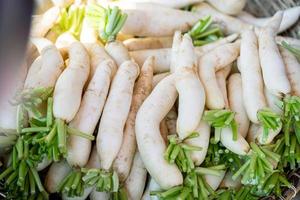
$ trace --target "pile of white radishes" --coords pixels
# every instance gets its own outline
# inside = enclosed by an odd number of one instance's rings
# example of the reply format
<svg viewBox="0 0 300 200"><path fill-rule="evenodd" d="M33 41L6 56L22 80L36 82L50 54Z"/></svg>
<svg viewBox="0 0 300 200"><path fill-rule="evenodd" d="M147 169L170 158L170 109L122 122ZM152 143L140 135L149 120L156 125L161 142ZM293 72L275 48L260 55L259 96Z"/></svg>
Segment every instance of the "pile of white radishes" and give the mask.
<svg viewBox="0 0 300 200"><path fill-rule="evenodd" d="M300 15L300 6L277 12L270 18L256 18L243 10L247 0L205 0L131 0L107 1L37 0L26 56L18 78L15 88L0 105L0 150L3 164L0 175L3 185L0 190L7 199L48 199L50 193L60 193L61 199L126 199L131 200L166 199L257 199L271 195L281 197L283 188L295 188L285 177L289 170L297 169L300 162L300 62L300 40L278 35L296 23Z"/></svg>

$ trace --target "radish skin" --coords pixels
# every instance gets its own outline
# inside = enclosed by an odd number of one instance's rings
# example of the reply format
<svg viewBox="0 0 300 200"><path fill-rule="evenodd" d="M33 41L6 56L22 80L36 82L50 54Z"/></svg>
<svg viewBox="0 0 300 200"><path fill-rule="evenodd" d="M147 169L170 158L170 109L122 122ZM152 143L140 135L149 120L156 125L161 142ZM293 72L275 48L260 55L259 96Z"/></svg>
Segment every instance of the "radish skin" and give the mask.
<svg viewBox="0 0 300 200"><path fill-rule="evenodd" d="M139 153L137 152L134 157L134 160L131 169L130 173L124 185L125 188L127 192L128 198L132 200L140 200L143 194L144 189L147 177L147 172L144 166L143 162L140 157Z"/></svg>
<svg viewBox="0 0 300 200"><path fill-rule="evenodd" d="M152 88L153 71L154 57L149 57L146 61L141 69L140 74L136 82L134 87L130 110L125 125L123 138L122 145L114 162L113 167L118 174L120 182L124 182L128 176L130 171L136 149L135 125L136 114L143 102L151 92Z"/></svg>
<svg viewBox="0 0 300 200"><path fill-rule="evenodd" d="M41 56L37 58L29 69L24 85L25 90L26 89L31 89L41 87L47 88L48 87L54 87L58 79L64 68L64 63L63 59L58 50L54 45L51 45L46 47L41 50Z"/></svg>
<svg viewBox="0 0 300 200"><path fill-rule="evenodd" d="M178 118L177 112L175 107L173 106L166 116L166 123L168 130L169 135L176 134L177 130L176 132L177 116Z"/></svg>
<svg viewBox="0 0 300 200"><path fill-rule="evenodd" d="M175 86L179 94L178 118L177 121L177 132L180 139L184 139L190 135L197 127L201 119L203 112L205 104L205 94L203 86L199 79L196 69L196 54L195 56L192 40L189 35L185 34L179 44L177 52L172 52L172 57L178 59L174 63L175 66L170 68L174 68L176 77ZM173 45L173 49L176 48L176 44L175 47Z"/></svg>
<svg viewBox="0 0 300 200"><path fill-rule="evenodd" d="M264 136L264 131L262 126L261 125L257 131L256 140L257 140L259 144L263 145L267 145L271 143L275 137L279 134L282 128L282 122L279 127L275 130L270 129L267 137L264 141L264 139L263 134Z"/></svg>
<svg viewBox="0 0 300 200"><path fill-rule="evenodd" d="M283 17L281 22L280 25L278 33L280 33L286 30L296 23L298 21L300 14L300 6L295 6L297 7L294 7L283 10ZM244 11L238 14L237 16L238 18L247 23L251 24L255 26L262 27L266 25L272 18L271 17L261 18L257 18L252 15L251 14Z"/></svg>
<svg viewBox="0 0 300 200"><path fill-rule="evenodd" d="M241 136L245 138L246 138L248 131L250 123L244 105L243 93L242 86L242 79L240 74L238 73L234 73L236 74L232 74L228 80L228 93L229 107L234 113L235 111L235 121L238 122L238 131Z"/></svg>
<svg viewBox="0 0 300 200"><path fill-rule="evenodd" d="M69 32L65 32L58 36L58 38L56 40L55 44L57 48L62 49L68 49L72 43L78 42L78 41L75 37L74 35Z"/></svg>
<svg viewBox="0 0 300 200"><path fill-rule="evenodd" d="M285 70L285 66L282 59L278 48L275 39L276 33L280 25L283 14L283 12L277 12L273 17L271 21L264 28L259 30L258 36L259 50L259 54L260 62L262 70L264 82L268 90L274 95L279 96L282 94L287 94L291 92L291 87Z"/></svg>
<svg viewBox="0 0 300 200"><path fill-rule="evenodd" d="M255 34L253 30L249 29L242 33L241 45L240 62L238 66L241 73L242 84L243 98L244 105L248 116L251 122L258 124L259 122L257 115L258 111L266 107L267 107L267 101L264 94L264 85L260 63L259 59L258 46L258 42Z"/></svg>
<svg viewBox="0 0 300 200"><path fill-rule="evenodd" d="M236 15L240 13L244 8L247 2L247 0L207 0L208 4L209 3L217 9L223 13L230 15Z"/></svg>
<svg viewBox="0 0 300 200"><path fill-rule="evenodd" d="M148 49L155 49L166 48L170 48L172 45L172 37L149 37L145 38L133 38L126 40L123 42L129 51L134 51Z"/></svg>
<svg viewBox="0 0 300 200"><path fill-rule="evenodd" d="M281 102L283 97L276 96L269 91L270 90L265 89L265 95L267 102L268 106L273 112L279 114L280 116L283 112L281 108Z"/></svg>
<svg viewBox="0 0 300 200"><path fill-rule="evenodd" d="M82 95L83 88L88 78L90 69L90 65L88 53L82 44L78 42L71 44L69 51L69 64L67 68L63 72L60 77L59 77L55 86L53 98L53 113L55 117L67 121L65 122L70 122L75 116L80 106Z"/></svg>
<svg viewBox="0 0 300 200"><path fill-rule="evenodd" d="M200 166L203 162L205 159L207 152L209 144L210 136L210 128L209 124L204 121L201 121L195 131L195 132L199 133L199 136L194 138L188 139L187 139L183 142L189 145L200 147L203 148L199 151L192 151L190 154L192 159L196 166Z"/></svg>
<svg viewBox="0 0 300 200"><path fill-rule="evenodd" d="M216 190L218 188L222 181L225 175L226 171L222 170L221 173L221 175L219 176L211 175L207 175L209 174L204 175L205 180L210 186L213 190Z"/></svg>
<svg viewBox="0 0 300 200"><path fill-rule="evenodd" d="M109 200L110 198L110 194L105 192L97 192L95 188L94 188L90 194L89 197L91 200Z"/></svg>
<svg viewBox="0 0 300 200"><path fill-rule="evenodd" d="M30 35L33 37L44 37L49 30L53 27L59 17L60 11L61 10L57 7L52 7L43 14L44 15L39 15L33 16Z"/></svg>
<svg viewBox="0 0 300 200"><path fill-rule="evenodd" d="M203 83L206 94L206 106L210 109L223 109L225 106L225 104L221 90L219 88L216 78L215 72L227 66L235 60L237 59L239 53L240 47L240 42L238 41L233 43L226 44L215 49L206 54L199 59L199 66L198 68L201 81Z"/></svg>
<svg viewBox="0 0 300 200"><path fill-rule="evenodd" d="M82 26L80 36L80 42L84 43L85 44L96 44L98 41L98 35L96 30L92 27L91 27L86 18L84 18L82 24Z"/></svg>
<svg viewBox="0 0 300 200"><path fill-rule="evenodd" d="M232 64L231 64L226 67L216 72L216 77L218 84L220 90L221 90L225 104L225 108L229 108L229 106L226 84L226 80L228 76L231 71L232 67Z"/></svg>
<svg viewBox="0 0 300 200"><path fill-rule="evenodd" d="M154 76L153 77L152 88L153 88L162 80L169 75L171 74L168 72L164 72L166 73L161 73Z"/></svg>
<svg viewBox="0 0 300 200"><path fill-rule="evenodd" d="M256 140L258 133L259 128L260 130L260 125L255 123L251 123L251 124L248 131L247 136L247 141L248 143L255 142L255 138Z"/></svg>
<svg viewBox="0 0 300 200"><path fill-rule="evenodd" d="M300 96L300 65L296 57L290 52L286 49L280 46L279 48L285 65L285 67L289 81L291 85L291 94L296 96Z"/></svg>
<svg viewBox="0 0 300 200"><path fill-rule="evenodd" d="M139 74L139 66L135 63L131 61L125 61L119 68L111 85L110 91L106 102L100 122L99 127L97 139L97 148L101 163L101 168L108 170L112 167L113 162L117 155L121 147L123 138L123 130L130 110L130 106L132 98L134 83L136 79Z"/></svg>
<svg viewBox="0 0 300 200"><path fill-rule="evenodd" d="M58 162L54 162L50 167L47 173L45 180L45 187L46 189L49 193L53 193L57 192L57 188L60 183L65 177L67 175L71 172L72 169L71 168L65 160L62 160Z"/></svg>
<svg viewBox="0 0 300 200"><path fill-rule="evenodd" d="M82 99L80 107L77 113L74 118L69 124L69 126L75 129L87 134L92 135L100 118L106 99L108 93L111 80L115 73L117 68L115 64L112 60L105 60L100 64L96 70L94 75L85 92ZM86 164L88 160L88 156L91 150L91 141L87 139L77 136L70 135L68 138L68 150L67 161L71 166L82 167Z"/></svg>
<svg viewBox="0 0 300 200"><path fill-rule="evenodd" d="M161 135L163 138L166 144L168 143L168 137L169 133L168 128L166 121L166 118L165 118L161 121L160 125L160 129Z"/></svg>
<svg viewBox="0 0 300 200"><path fill-rule="evenodd" d="M144 102L140 108L137 114L135 127L138 147L141 157L144 163L147 170L157 183L164 189L168 189L175 186L182 184L183 178L181 173L175 164L169 164L164 158L164 153L166 149L166 145L160 133L159 128L159 124L167 114L174 104L176 100L177 96L175 85L175 78L172 74L164 79L157 85L149 96Z"/></svg>
<svg viewBox="0 0 300 200"><path fill-rule="evenodd" d="M232 179L233 173L228 171L227 171L224 178L223 179L220 185L221 188L235 188L237 189L241 187L242 186L241 182L241 178L239 177L235 180Z"/></svg>
<svg viewBox="0 0 300 200"><path fill-rule="evenodd" d="M192 4L198 3L204 1L202 0L162 0L164 1L158 0L121 0L120 3L144 3L159 4L159 5L168 7L173 8L178 8L176 9L182 8L186 6L188 6Z"/></svg>
<svg viewBox="0 0 300 200"><path fill-rule="evenodd" d="M156 73L160 73L170 71L171 55L171 48L166 48L162 49L149 49L133 51L130 52L130 56L141 66L148 57L153 56L155 57L155 65L154 72ZM195 51L198 57L200 57L203 55L219 46L229 43L235 40L238 36L237 34L233 34L224 38L200 47L195 47Z"/></svg>
<svg viewBox="0 0 300 200"><path fill-rule="evenodd" d="M150 192L153 191L159 191L161 190L160 186L156 183L152 177L149 177L148 183L143 195L141 200L159 200L157 196L150 196Z"/></svg>
<svg viewBox="0 0 300 200"><path fill-rule="evenodd" d="M114 42L108 43L105 47L105 49L109 55L113 58L117 65L118 66L119 66L124 62L131 59L130 58L130 57L127 49L122 42L116 41ZM140 66L142 66L143 62Z"/></svg>
<svg viewBox="0 0 300 200"><path fill-rule="evenodd" d="M300 47L300 40L295 38L283 36L276 36L276 37L275 39L278 44L280 44L284 41L285 41L291 45L295 46Z"/></svg>
<svg viewBox="0 0 300 200"><path fill-rule="evenodd" d="M37 168L36 166L37 171L41 171L48 167L52 162L53 161L47 158L49 157L44 157L42 161L38 163Z"/></svg>

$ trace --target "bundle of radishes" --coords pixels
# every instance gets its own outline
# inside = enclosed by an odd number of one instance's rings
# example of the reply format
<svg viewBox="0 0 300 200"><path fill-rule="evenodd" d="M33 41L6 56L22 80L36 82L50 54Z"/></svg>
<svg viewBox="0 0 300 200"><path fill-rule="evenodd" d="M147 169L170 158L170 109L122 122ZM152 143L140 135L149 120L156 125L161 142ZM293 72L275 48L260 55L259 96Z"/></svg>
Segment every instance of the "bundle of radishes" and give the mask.
<svg viewBox="0 0 300 200"><path fill-rule="evenodd" d="M196 0L164 0L77 1L69 0L37 0L36 14L33 18L28 49L14 92L1 104L0 117L0 148L2 165L0 173L0 194L7 199L50 199L55 192L63 199L121 199L138 200L159 199L163 200L176 199L219 199L223 200L256 199L272 195L281 199L284 189L296 189L288 180L287 173L298 168L300 163L300 40L277 35L297 22L300 15L300 6L276 12L271 18L256 18L243 10L247 0L206 1Z"/></svg>

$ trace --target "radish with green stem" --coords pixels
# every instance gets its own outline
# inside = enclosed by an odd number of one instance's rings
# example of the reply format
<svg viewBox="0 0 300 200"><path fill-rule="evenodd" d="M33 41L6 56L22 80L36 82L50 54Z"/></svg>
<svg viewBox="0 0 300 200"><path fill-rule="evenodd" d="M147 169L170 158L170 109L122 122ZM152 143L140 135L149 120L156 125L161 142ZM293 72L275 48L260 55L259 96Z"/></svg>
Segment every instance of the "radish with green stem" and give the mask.
<svg viewBox="0 0 300 200"><path fill-rule="evenodd" d="M117 156L114 161L113 165L113 169L118 173L119 178L121 182L124 182L128 176L130 171L136 149L135 125L136 114L143 102L151 92L152 88L153 71L154 57L149 57L146 61L142 67L140 74L134 86L131 104L130 110L125 124L122 144L119 151Z"/></svg>
<svg viewBox="0 0 300 200"><path fill-rule="evenodd" d="M264 82L268 90L273 94L277 96L281 96L281 94L287 94L291 92L291 87L288 79L283 61L276 43L275 39L276 33L282 20L283 12L277 12L273 17L271 21L262 29L261 28L258 32L259 55L263 76Z"/></svg>
<svg viewBox="0 0 300 200"><path fill-rule="evenodd" d="M280 33L286 30L296 23L298 21L300 14L300 7L298 6L290 8L283 10L283 16L282 20L280 24L280 27L278 32ZM268 17L264 18L257 18L249 13L242 11L237 16L238 18L247 23L251 24L255 26L262 27L266 25L266 24L272 19Z"/></svg>
<svg viewBox="0 0 300 200"><path fill-rule="evenodd" d="M154 72L156 73L160 73L170 71L171 52L171 48L165 48L163 49L149 49L133 51L130 52L130 56L140 65L142 65L147 58L151 56L155 56L155 67ZM238 34L234 34L229 36L211 43L207 44L203 46L195 47L195 51L197 55L197 57L200 57L210 51L219 46L229 43L233 41L237 38Z"/></svg>
<svg viewBox="0 0 300 200"><path fill-rule="evenodd" d="M238 40L237 42L228 44L218 47L211 51L206 54L199 59L198 69L200 78L204 86L206 94L206 106L211 109L223 109L225 106L225 104L222 93L219 88L216 78L215 72L227 66L235 60L238 56L240 48L240 43Z"/></svg>
<svg viewBox="0 0 300 200"><path fill-rule="evenodd" d="M114 160L117 156L122 144L123 136L123 130L130 110L130 106L132 98L134 83L139 74L139 66L135 63L131 61L125 61L119 68L111 85L110 91L108 96L106 102L100 122L97 139L97 149L100 157L101 163L101 167L106 170L109 170L112 166ZM117 109L119 114L117 116L111 111Z"/></svg>
<svg viewBox="0 0 300 200"><path fill-rule="evenodd" d="M207 0L208 4L209 3L217 9L223 13L230 15L236 15L240 13L244 8L247 2L247 0Z"/></svg>
<svg viewBox="0 0 300 200"><path fill-rule="evenodd" d="M281 55L285 64L287 75L291 85L291 94L296 96L300 96L300 65L296 58L293 54L283 47L280 46L279 48L281 53Z"/></svg>
<svg viewBox="0 0 300 200"><path fill-rule="evenodd" d="M284 36L276 36L276 38L275 39L278 44L282 44L284 42L285 42L292 46L297 47L299 48L300 46L300 40L295 38ZM283 44L284 47L285 45L286 49L288 46ZM290 50L292 50L291 48Z"/></svg>
<svg viewBox="0 0 300 200"><path fill-rule="evenodd" d="M105 49L108 53L114 60L116 62L117 66L119 66L124 62L130 60L130 56L129 53L127 49L122 42L116 41L112 42L109 42L105 47ZM140 66L141 66L144 64L142 63Z"/></svg>
<svg viewBox="0 0 300 200"><path fill-rule="evenodd" d="M143 162L140 157L139 153L137 152L135 155L133 163L131 169L130 173L124 185L125 188L127 192L128 198L134 200L140 200L143 194L144 189L146 181L147 176L147 172L144 166Z"/></svg>
<svg viewBox="0 0 300 200"><path fill-rule="evenodd" d="M100 118L106 99L109 89L110 83L115 73L117 68L115 64L112 60L105 60L99 64L82 98L81 104L78 111L75 116L73 120L69 123L69 127L70 127L87 134L92 135ZM68 154L67 159L68 163L72 166L76 166L83 167L86 163L91 150L91 141L87 139L76 136L70 135L67 142L68 146ZM79 147L85 146L86 147L83 149Z"/></svg>
<svg viewBox="0 0 300 200"><path fill-rule="evenodd" d="M177 132L180 139L183 139L189 136L197 127L201 119L205 104L205 94L203 86L199 79L196 69L196 56L194 52L194 48L190 36L186 33L179 42L177 52L172 53L172 59L177 59L176 62L172 63L175 71L176 78L175 82L175 86L179 94L179 100L177 126ZM176 52L177 45L173 47ZM173 37L176 39L176 35ZM175 44L173 41L173 45Z"/></svg>
<svg viewBox="0 0 300 200"><path fill-rule="evenodd" d="M164 158L164 153L166 149L166 146L162 137L159 130L159 124L167 114L174 104L176 100L177 96L175 85L175 79L174 75L170 75L164 79L156 86L152 92L144 102L137 113L135 130L136 130L137 143L141 157L144 163L147 170L154 179L162 188L166 189L182 184L183 178L181 173L175 164L169 164Z"/></svg>
<svg viewBox="0 0 300 200"><path fill-rule="evenodd" d="M228 94L229 106L234 113L235 111L235 121L237 122L238 130L239 134L243 137L246 138L248 131L250 122L247 115L244 105L243 93L242 86L242 79L241 74L235 73L230 76L228 80L228 86L227 84L228 90Z"/></svg>
<svg viewBox="0 0 300 200"><path fill-rule="evenodd" d="M44 37L49 30L54 26L59 17L60 11L61 10L57 7L53 7L48 10L42 15L33 16L32 26L30 35L33 37Z"/></svg>

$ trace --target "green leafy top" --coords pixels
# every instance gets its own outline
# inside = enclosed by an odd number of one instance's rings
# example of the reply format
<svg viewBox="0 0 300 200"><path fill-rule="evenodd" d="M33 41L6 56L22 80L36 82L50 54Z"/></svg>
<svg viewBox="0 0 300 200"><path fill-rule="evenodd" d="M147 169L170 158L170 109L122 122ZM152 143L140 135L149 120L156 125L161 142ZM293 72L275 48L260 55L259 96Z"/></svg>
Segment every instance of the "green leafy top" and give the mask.
<svg viewBox="0 0 300 200"><path fill-rule="evenodd" d="M213 23L211 16L208 16L204 18L199 20L192 28L189 32L188 32L191 37L193 40L195 46L201 46L214 41L218 40L218 39L223 37L223 34L220 27L215 23Z"/></svg>
<svg viewBox="0 0 300 200"><path fill-rule="evenodd" d="M103 42L110 42L115 40L117 35L125 23L125 22L127 18L127 14L123 13L122 12L118 7L108 8L106 9L99 5L95 4L91 4L86 7L86 16L88 21L95 29L99 31L100 38L101 38Z"/></svg>

